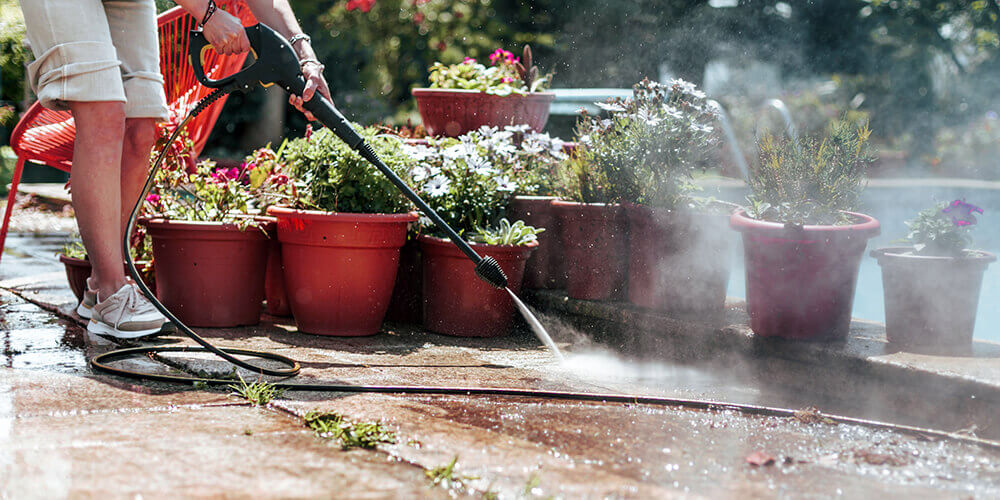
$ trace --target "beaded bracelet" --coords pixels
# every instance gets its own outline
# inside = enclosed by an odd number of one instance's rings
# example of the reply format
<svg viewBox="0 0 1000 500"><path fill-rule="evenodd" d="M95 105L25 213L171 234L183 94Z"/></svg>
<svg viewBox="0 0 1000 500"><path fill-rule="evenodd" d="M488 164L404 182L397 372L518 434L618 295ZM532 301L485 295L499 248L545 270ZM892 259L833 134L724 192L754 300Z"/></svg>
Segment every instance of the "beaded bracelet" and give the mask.
<svg viewBox="0 0 1000 500"><path fill-rule="evenodd" d="M301 33L292 36L288 41L289 45L293 45L297 42L301 40L305 40L307 42L311 42L311 37L306 34Z"/></svg>

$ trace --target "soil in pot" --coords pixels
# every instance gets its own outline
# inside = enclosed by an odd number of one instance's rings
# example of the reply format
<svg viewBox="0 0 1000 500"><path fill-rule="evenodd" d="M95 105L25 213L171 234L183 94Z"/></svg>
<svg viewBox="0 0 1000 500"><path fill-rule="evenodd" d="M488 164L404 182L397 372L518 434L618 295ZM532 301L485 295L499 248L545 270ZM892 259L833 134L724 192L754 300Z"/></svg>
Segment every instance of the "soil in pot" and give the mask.
<svg viewBox="0 0 1000 500"><path fill-rule="evenodd" d="M504 96L500 96L474 90L417 88L412 90L423 124L429 135L456 137L484 126L503 127L509 125L528 124L534 131L542 131L548 119L550 103L556 98L553 92L539 92L522 95L515 94Z"/></svg>
<svg viewBox="0 0 1000 500"><path fill-rule="evenodd" d="M285 284L292 313L301 332L322 335L351 336L373 335L378 332L387 311L399 264L400 249L406 241L407 224L417 220L416 213L394 214L369 214L333 213L270 207L268 213L278 218L278 237L281 242Z"/></svg>
<svg viewBox="0 0 1000 500"><path fill-rule="evenodd" d="M988 265L997 259L993 253L972 250L962 257L914 256L912 247L893 247L875 250L871 254L881 266L884 290L887 340L896 347L939 353L967 353L971 348L983 276Z"/></svg>
<svg viewBox="0 0 1000 500"><path fill-rule="evenodd" d="M553 201L565 257L567 282L566 289L571 298L589 300L605 300L622 298L626 291L628 247L627 221L623 208L617 205L589 204L561 201Z"/></svg>
<svg viewBox="0 0 1000 500"><path fill-rule="evenodd" d="M391 321L414 324L422 324L423 304L422 279L422 258L419 242L414 238L407 240L400 252L400 262L386 319Z"/></svg>
<svg viewBox="0 0 1000 500"><path fill-rule="evenodd" d="M537 196L517 196L512 201L509 208L509 220L523 220L527 225L546 229L538 235L538 246L528 259L525 268L523 286L527 288L552 289L560 289L566 286L565 257L561 245L559 224L552 203L557 198Z"/></svg>
<svg viewBox="0 0 1000 500"><path fill-rule="evenodd" d="M484 282L476 276L474 264L449 240L422 235L419 240L423 254L424 325L431 331L450 335L472 337L490 337L504 335L510 332L515 318L516 307L506 290L498 289ZM516 294L520 291L526 259L538 243L525 246L505 246L472 244L478 254L495 258L507 276L510 290Z"/></svg>
<svg viewBox="0 0 1000 500"><path fill-rule="evenodd" d="M266 231L273 234L274 222L264 224L264 230L252 227L242 230L234 224L209 222L171 221L156 219L144 222L152 239L158 299L183 322L189 326L218 328L258 324L260 317L264 292L264 278L267 261L269 241Z"/></svg>
<svg viewBox="0 0 1000 500"><path fill-rule="evenodd" d="M808 340L844 340L848 334L859 266L868 240L879 234L879 222L864 214L848 213L856 220L854 224L839 226L799 226L756 220L739 211L730 218L730 227L742 233L745 254L747 310L753 332L758 336Z"/></svg>
<svg viewBox="0 0 1000 500"><path fill-rule="evenodd" d="M723 313L730 270L729 256L731 235L726 226L730 215L735 206L718 207L716 212L695 213L663 210L631 205L626 207L629 223L629 260L628 296L631 303L638 306L684 316L695 316L700 320L710 321L721 318Z"/></svg>
<svg viewBox="0 0 1000 500"><path fill-rule="evenodd" d="M284 282L281 248L281 244L276 237L270 239L267 264L265 275L265 290L266 312L273 316L285 317L291 315L291 311Z"/></svg>

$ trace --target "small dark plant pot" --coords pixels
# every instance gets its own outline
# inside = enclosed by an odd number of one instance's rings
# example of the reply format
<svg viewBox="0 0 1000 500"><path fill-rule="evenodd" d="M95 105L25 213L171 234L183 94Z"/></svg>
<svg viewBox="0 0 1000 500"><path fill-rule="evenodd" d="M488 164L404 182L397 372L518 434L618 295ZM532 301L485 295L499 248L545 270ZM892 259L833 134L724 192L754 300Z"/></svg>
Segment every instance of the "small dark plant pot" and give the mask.
<svg viewBox="0 0 1000 500"><path fill-rule="evenodd" d="M988 265L998 259L993 253L974 251L963 257L947 257L912 255L913 247L890 247L872 251L871 256L876 258L882 270L885 303L887 340L894 346L938 353L968 352L971 348L983 276Z"/></svg>
<svg viewBox="0 0 1000 500"><path fill-rule="evenodd" d="M292 312L300 331L314 334L340 336L364 336L378 333L388 308L399 264L400 248L405 244L407 225L418 218L416 213L378 214L337 213L270 207L268 213L278 218L278 237L281 242L285 284Z"/></svg>
<svg viewBox="0 0 1000 500"><path fill-rule="evenodd" d="M86 280L91 274L92 268L89 260L69 257L60 253L59 260L65 265L68 282L71 290L76 297L77 301L81 301L86 287ZM148 261L136 261L135 266L139 271L144 281L155 294L157 286ZM130 276L127 264L123 267L126 278Z"/></svg>
<svg viewBox="0 0 1000 500"><path fill-rule="evenodd" d="M158 299L183 322L189 326L218 328L258 324L260 317L264 292L264 280L268 254L269 240L265 232L274 233L274 222L267 223L263 230L253 227L242 230L234 224L153 219L144 223L152 240Z"/></svg>
<svg viewBox="0 0 1000 500"><path fill-rule="evenodd" d="M560 235L565 257L567 282L566 289L571 298L589 300L605 300L622 298L626 290L628 255L628 224L623 208L618 205L590 204L562 201L553 201L560 229Z"/></svg>
<svg viewBox="0 0 1000 500"><path fill-rule="evenodd" d="M741 210L730 217L730 227L742 233L745 254L747 309L752 330L758 336L806 340L844 340L848 334L860 260L869 239L880 234L879 222L868 215L848 212L855 220L854 224L839 226L823 226L817 225L795 226L753 219Z"/></svg>
<svg viewBox="0 0 1000 500"><path fill-rule="evenodd" d="M67 278L70 288L78 302L82 300L83 294L86 288L86 281L91 273L91 265L89 260L69 257L60 253L59 259L65 266Z"/></svg>
<svg viewBox="0 0 1000 500"><path fill-rule="evenodd" d="M474 90L414 88L411 92L416 100L423 124L429 135L438 136L456 137L484 126L503 127L509 125L528 124L534 131L542 131L548 119L550 103L556 98L553 92L538 92L521 95L514 94L505 96L500 96Z"/></svg>
<svg viewBox="0 0 1000 500"><path fill-rule="evenodd" d="M434 332L450 335L468 337L492 337L508 334L513 326L515 305L507 292L483 282L475 273L475 265L449 240L421 235L419 239L423 255L424 326ZM508 286L515 294L520 292L526 259L538 243L534 242L526 246L472 245L479 255L494 257L508 277Z"/></svg>
<svg viewBox="0 0 1000 500"><path fill-rule="evenodd" d="M528 225L546 230L538 235L538 246L526 262L523 286L527 288L550 289L560 289L566 286L565 258L559 234L560 229L552 202L556 200L556 197L533 196L517 196L512 201L508 209L510 221L522 220Z"/></svg>
<svg viewBox="0 0 1000 500"><path fill-rule="evenodd" d="M392 321L403 323L422 324L423 306L423 293L422 289L423 271L422 256L419 242L415 239L409 239L403 246L400 252L400 262L386 319Z"/></svg>
<svg viewBox="0 0 1000 500"><path fill-rule="evenodd" d="M629 301L635 305L660 311L684 315L695 314L707 320L720 318L724 310L727 286L730 272L729 257L730 244L727 226L729 215L702 213L678 212L633 205L626 206L630 233L628 293Z"/></svg>
<svg viewBox="0 0 1000 500"><path fill-rule="evenodd" d="M282 262L281 244L275 236L270 241L268 252L268 257L265 278L265 290L266 312L273 316L284 317L291 316L291 312L284 281L284 270Z"/></svg>

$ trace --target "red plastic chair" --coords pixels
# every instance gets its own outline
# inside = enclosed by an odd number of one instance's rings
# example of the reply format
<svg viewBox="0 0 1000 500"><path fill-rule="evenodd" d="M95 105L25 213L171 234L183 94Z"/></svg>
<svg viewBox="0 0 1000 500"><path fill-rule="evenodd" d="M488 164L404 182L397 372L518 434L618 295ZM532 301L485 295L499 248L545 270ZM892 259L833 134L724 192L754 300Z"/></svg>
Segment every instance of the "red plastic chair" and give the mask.
<svg viewBox="0 0 1000 500"><path fill-rule="evenodd" d="M36 101L26 112L13 131L10 144L18 159L14 171L0 234L0 259L4 247L10 219L23 168L26 161L41 163L67 172L71 170L76 126L70 112L49 110ZM198 23L179 6L157 16L160 48L160 70L165 79L165 89L170 115L168 126L175 127L201 98L212 91L198 83L188 59L188 33ZM200 154L227 98L223 97L189 122L186 129L194 145L194 155ZM213 78L218 78L237 72L243 65L247 55L224 56L209 50L204 66L208 75ZM254 25L256 20L243 0L221 0L217 5L238 17L245 26Z"/></svg>

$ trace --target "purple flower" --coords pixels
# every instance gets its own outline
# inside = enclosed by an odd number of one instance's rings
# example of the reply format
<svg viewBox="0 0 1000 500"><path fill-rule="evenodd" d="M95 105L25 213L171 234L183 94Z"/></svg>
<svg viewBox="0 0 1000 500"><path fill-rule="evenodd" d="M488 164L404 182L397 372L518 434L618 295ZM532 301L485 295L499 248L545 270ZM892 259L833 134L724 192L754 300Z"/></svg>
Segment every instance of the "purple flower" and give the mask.
<svg viewBox="0 0 1000 500"><path fill-rule="evenodd" d="M975 224L977 220L973 213L983 214L984 212L982 208L966 202L962 199L960 200L955 200L948 206L942 210L942 214L950 214L952 222L958 227L969 226Z"/></svg>

